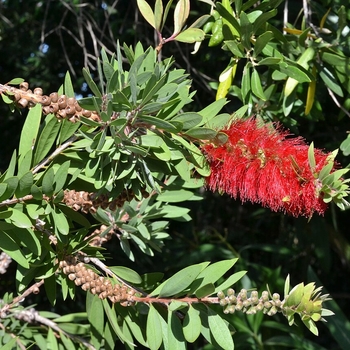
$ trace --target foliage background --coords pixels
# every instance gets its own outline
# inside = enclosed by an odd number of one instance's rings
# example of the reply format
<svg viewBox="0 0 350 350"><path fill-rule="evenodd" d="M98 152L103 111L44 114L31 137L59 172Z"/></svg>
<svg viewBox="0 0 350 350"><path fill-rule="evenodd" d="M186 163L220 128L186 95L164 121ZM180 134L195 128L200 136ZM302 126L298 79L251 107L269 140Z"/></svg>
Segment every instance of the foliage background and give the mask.
<svg viewBox="0 0 350 350"><path fill-rule="evenodd" d="M173 223L170 230L172 240L162 253L151 259L143 255L133 266L126 257L113 254L115 241L109 247L111 264L128 265L140 273L163 270L170 275L181 268L202 261L240 257L236 270L247 269L249 274L242 281L244 287L263 287L268 283L271 290L283 291L283 282L288 272L291 276L293 284L314 279L310 275L311 268L345 314L350 314L350 278L349 214L332 206L324 217L314 217L309 224L305 218L296 219L249 204L242 205L237 201L201 190L205 198L202 202L188 203L193 221L189 223ZM15 77L22 77L33 86L41 86L45 92L56 91L62 83L65 72L69 69L76 93L86 96L89 92L83 81L80 69L84 66L94 67L102 44L113 53L117 40L131 45L140 40L146 45L155 46L155 37L152 29L139 14L135 0L97 1L63 1L4 0L0 2L0 82L5 83ZM191 55L192 46L174 42L164 46L162 53L163 57L174 56L177 64L190 73L196 93L191 109L198 110L204 107L208 101L214 101L216 92L209 85L215 83L229 60L220 50L209 49L203 44L199 54ZM283 120L293 133L315 142L315 146L329 151L339 147L350 129L349 117L336 108L326 89L319 88L316 100L322 105L323 112L313 119L292 115L293 120ZM11 114L6 105L0 103L0 138L1 142L0 169L5 170L13 150L17 146L21 128L25 118L25 113ZM294 328L292 332L304 336L327 349L337 349L341 346L336 340L338 331L320 324L320 337L314 337L302 327ZM15 288L12 277L16 266L12 266L0 280L0 295ZM84 308L84 299L74 302L57 303L54 310L59 313ZM289 0L288 4L289 22L297 24L302 2ZM209 6L200 1L191 1L191 17L195 18L209 11ZM346 0L320 0L314 2L326 11L329 7L338 8L342 5L348 5ZM38 309L52 309L47 300L31 299L26 302L38 304ZM231 113L240 107L240 101L232 97L226 109ZM283 2L279 8L279 16L274 24L278 27L282 27ZM265 338L271 332L280 332L267 327L258 329ZM350 159L340 154L339 160L345 167ZM235 83L239 84L242 71L237 71ZM251 336L251 334L242 332L241 336ZM350 9L346 15L350 22ZM342 104L349 101L344 97Z"/></svg>

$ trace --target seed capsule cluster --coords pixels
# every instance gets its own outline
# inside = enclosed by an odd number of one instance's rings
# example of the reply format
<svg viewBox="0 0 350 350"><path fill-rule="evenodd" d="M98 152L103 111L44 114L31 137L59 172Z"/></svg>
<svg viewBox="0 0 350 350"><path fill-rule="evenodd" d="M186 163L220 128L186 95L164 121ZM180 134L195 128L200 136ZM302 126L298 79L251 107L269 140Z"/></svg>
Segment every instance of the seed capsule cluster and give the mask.
<svg viewBox="0 0 350 350"><path fill-rule="evenodd" d="M100 247L101 246L105 243L109 241L115 234L115 230L112 229L102 236L101 235L102 233L106 231L108 227L104 224L100 226L100 228L94 230L92 233L87 239L89 239L89 237L93 237L94 238L90 239L89 244L92 246Z"/></svg>
<svg viewBox="0 0 350 350"><path fill-rule="evenodd" d="M63 202L74 210L77 211L81 211L85 213L95 213L100 206L103 209L109 209L113 211L118 207L119 208L123 207L124 203L132 200L135 196L134 192L130 189L124 189L121 194L112 200L110 200L108 194L104 194L96 195L96 193L89 193L84 191L66 190L64 194ZM142 195L146 198L148 194L145 190Z"/></svg>
<svg viewBox="0 0 350 350"><path fill-rule="evenodd" d="M86 267L87 265L82 262L79 262L77 258L72 256L70 256L60 261L59 266L60 270L72 281L74 281L75 285L80 287L85 291L90 291L92 294L97 295L101 299L109 299L114 303L120 302L122 306L127 306L133 303L134 301L135 290L129 288L125 285L117 284L113 285L110 279L105 277L100 276L95 272L93 270Z"/></svg>
<svg viewBox="0 0 350 350"><path fill-rule="evenodd" d="M282 311L283 303L280 299L280 295L275 292L270 300L268 291L263 291L260 298L257 291L252 291L249 298L247 289L242 289L237 295L233 289L227 289L227 295L221 291L216 295L218 296L220 305L224 307L224 313L228 314L232 314L236 311L241 311L247 314L256 314L259 310L270 316Z"/></svg>
<svg viewBox="0 0 350 350"><path fill-rule="evenodd" d="M59 96L57 92L54 92L49 95L43 95L42 89L38 87L33 90L29 89L29 84L26 82L22 82L19 89L11 86L6 86L6 90L5 93L21 108L32 107L37 104L41 104L43 109L43 114L46 115L52 113L59 119L66 119L72 122L78 122L81 116L82 116L98 122L101 120L99 116L96 112L87 110L82 108L74 97L69 97L63 94Z"/></svg>

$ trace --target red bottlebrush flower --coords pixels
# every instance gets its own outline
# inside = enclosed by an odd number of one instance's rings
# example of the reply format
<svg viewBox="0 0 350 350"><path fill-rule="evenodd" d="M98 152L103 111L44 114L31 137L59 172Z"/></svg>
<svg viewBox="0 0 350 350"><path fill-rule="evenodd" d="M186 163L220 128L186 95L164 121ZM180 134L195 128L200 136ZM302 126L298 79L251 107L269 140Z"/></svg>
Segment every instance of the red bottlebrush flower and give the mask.
<svg viewBox="0 0 350 350"><path fill-rule="evenodd" d="M301 215L311 217L314 212L324 214L327 206L322 199L322 195L319 191L320 184L318 179L314 177L313 171L318 173L327 163L328 154L315 149L316 168L312 171L309 163L308 154L309 147L301 137L287 138L288 132L267 124L260 126L254 118L236 120L228 127L221 131L227 134L228 138L226 144L218 145L208 143L202 146L211 168L211 175L205 179L209 189L227 193L234 198L240 198L242 202L249 201L260 204L274 211L282 211L296 217Z"/></svg>

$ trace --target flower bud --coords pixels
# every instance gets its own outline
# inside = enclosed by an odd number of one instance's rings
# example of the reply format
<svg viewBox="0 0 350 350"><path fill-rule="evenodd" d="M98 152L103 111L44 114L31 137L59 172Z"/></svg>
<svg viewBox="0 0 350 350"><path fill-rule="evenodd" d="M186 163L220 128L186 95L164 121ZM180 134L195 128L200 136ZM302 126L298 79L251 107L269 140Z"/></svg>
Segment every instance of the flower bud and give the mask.
<svg viewBox="0 0 350 350"><path fill-rule="evenodd" d="M223 291L220 291L217 293L217 297L220 299L224 299L225 297L225 295Z"/></svg>
<svg viewBox="0 0 350 350"><path fill-rule="evenodd" d="M235 293L235 291L231 288L230 287L227 291L227 294L228 296L236 294Z"/></svg>
<svg viewBox="0 0 350 350"><path fill-rule="evenodd" d="M274 301L279 300L280 300L280 295L278 293L274 293L272 296L272 298Z"/></svg>

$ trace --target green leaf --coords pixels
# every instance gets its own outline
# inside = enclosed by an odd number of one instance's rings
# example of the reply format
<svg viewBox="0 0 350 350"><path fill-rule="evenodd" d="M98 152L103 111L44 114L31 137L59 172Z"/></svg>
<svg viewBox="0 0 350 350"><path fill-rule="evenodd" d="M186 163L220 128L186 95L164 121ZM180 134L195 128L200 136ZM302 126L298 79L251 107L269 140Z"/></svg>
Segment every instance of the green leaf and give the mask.
<svg viewBox="0 0 350 350"><path fill-rule="evenodd" d="M242 98L244 103L247 103L247 99L251 90L250 68L248 65L246 65L244 66L243 72L241 88Z"/></svg>
<svg viewBox="0 0 350 350"><path fill-rule="evenodd" d="M298 65L294 65L290 63L289 64L283 61L279 63L279 72L293 79L297 82L301 83L306 82L310 82L311 78L309 74L307 74L307 71L304 71L302 66Z"/></svg>
<svg viewBox="0 0 350 350"><path fill-rule="evenodd" d="M22 78L15 78L11 79L7 84L10 85L18 85L22 83L23 81L24 83L24 79Z"/></svg>
<svg viewBox="0 0 350 350"><path fill-rule="evenodd" d="M67 97L75 97L75 95L72 82L71 79L69 71L67 71L65 76L64 83L64 92Z"/></svg>
<svg viewBox="0 0 350 350"><path fill-rule="evenodd" d="M154 295L158 292L160 297L165 297L174 296L179 293L183 292L196 278L199 274L210 262L207 262L198 264L189 266L181 270L167 280L159 287L151 293Z"/></svg>
<svg viewBox="0 0 350 350"><path fill-rule="evenodd" d="M55 186L54 193L58 193L64 186L68 175L68 171L70 167L70 161L67 161L60 165L60 166L57 170L54 176L54 180Z"/></svg>
<svg viewBox="0 0 350 350"><path fill-rule="evenodd" d="M281 59L276 57L268 57L261 59L258 63L259 66L264 65L275 65L280 63L281 61ZM273 73L279 73L278 71L274 71ZM287 78L286 77L284 74L283 79Z"/></svg>
<svg viewBox="0 0 350 350"><path fill-rule="evenodd" d="M271 31L267 31L265 32L257 38L255 43L254 48L253 56L256 57L258 56L267 44L273 37L274 36L272 32Z"/></svg>
<svg viewBox="0 0 350 350"><path fill-rule="evenodd" d="M253 68L253 70L251 78L251 87L253 94L264 101L266 101L266 97L263 90L260 79L259 74L255 68Z"/></svg>
<svg viewBox="0 0 350 350"><path fill-rule="evenodd" d="M24 255L23 255L21 250L20 248L14 240L5 232L0 230L0 249L6 253L20 265L27 269L30 267L28 261Z"/></svg>
<svg viewBox="0 0 350 350"><path fill-rule="evenodd" d="M11 338L11 340L10 340L4 344L2 346L2 350L8 350L17 349L16 344L17 341L19 337L13 337L15 338Z"/></svg>
<svg viewBox="0 0 350 350"><path fill-rule="evenodd" d="M146 135L142 135L140 138L140 145L144 147L152 147L159 148L164 142L164 140L159 136L155 134L151 133L150 133Z"/></svg>
<svg viewBox="0 0 350 350"><path fill-rule="evenodd" d="M186 350L186 344L182 329L181 321L176 313L171 311L168 309L168 342L168 349L177 350Z"/></svg>
<svg viewBox="0 0 350 350"><path fill-rule="evenodd" d="M27 117L23 126L20 139L19 150L19 155L22 156L34 147L37 137L39 129L41 119L42 111L40 104L37 104L29 110Z"/></svg>
<svg viewBox="0 0 350 350"><path fill-rule="evenodd" d="M348 135L346 139L342 142L340 146L340 150L343 152L344 156L346 156L350 155L350 135Z"/></svg>
<svg viewBox="0 0 350 350"><path fill-rule="evenodd" d="M188 17L189 16L190 6L189 0L179 0L176 5L174 13L174 29L173 36L177 35L185 24Z"/></svg>
<svg viewBox="0 0 350 350"><path fill-rule="evenodd" d="M123 266L112 266L108 268L119 277L126 281L127 281L134 284L139 284L142 282L142 278L141 277L138 273L131 269L127 267Z"/></svg>
<svg viewBox="0 0 350 350"><path fill-rule="evenodd" d="M95 82L92 80L91 75L88 69L84 68L83 67L82 73L83 71L84 80L85 78L86 82L93 93L96 97L102 97L102 95Z"/></svg>
<svg viewBox="0 0 350 350"><path fill-rule="evenodd" d="M163 10L164 12L162 0L156 0L155 5L154 11L155 25L155 29L161 32L162 28Z"/></svg>
<svg viewBox="0 0 350 350"><path fill-rule="evenodd" d="M201 281L201 283L200 284L195 287L197 288L193 291L195 292L200 288L208 284L213 284L217 281L228 271L232 268L237 261L239 259L235 258L234 259L230 259L221 261L211 264L205 269L200 273L197 279Z"/></svg>
<svg viewBox="0 0 350 350"><path fill-rule="evenodd" d="M308 149L308 158L309 164L312 172L313 174L316 170L316 163L314 151L314 145L312 141Z"/></svg>
<svg viewBox="0 0 350 350"><path fill-rule="evenodd" d="M149 116L140 116L139 119L144 121L150 124L151 125L153 125L160 129L162 129L171 132L178 132L178 129L172 124L171 123L161 119L155 117Z"/></svg>
<svg viewBox="0 0 350 350"><path fill-rule="evenodd" d="M161 327L161 323L160 319L161 317L158 312L151 303L149 306L149 310L147 318L146 332L147 340L148 345L151 350L158 350L162 343L162 332L160 332Z"/></svg>
<svg viewBox="0 0 350 350"><path fill-rule="evenodd" d="M259 27L265 26L268 20L277 15L277 9L273 9L273 10L266 12L263 13L251 23L253 23L253 33L255 33L261 28Z"/></svg>
<svg viewBox="0 0 350 350"><path fill-rule="evenodd" d="M91 334L92 338L91 340L94 345L100 344L103 340L103 333L104 329L105 321L103 306L101 299L99 299L97 295L94 295L88 292L86 298L86 310L88 319L91 326Z"/></svg>
<svg viewBox="0 0 350 350"><path fill-rule="evenodd" d="M48 332L47 341L47 345L50 350L59 350L57 340L55 335L52 329L53 328L49 328Z"/></svg>
<svg viewBox="0 0 350 350"><path fill-rule="evenodd" d="M183 322L183 333L185 338L188 342L192 343L199 337L201 329L201 325L200 312L192 307L190 303L188 312L187 312Z"/></svg>
<svg viewBox="0 0 350 350"><path fill-rule="evenodd" d="M55 228L55 232L59 232L61 234L65 236L68 235L69 231L69 224L65 215L63 212L61 212L58 206L55 206L54 210L52 212Z"/></svg>
<svg viewBox="0 0 350 350"><path fill-rule="evenodd" d="M210 104L206 107L197 113L203 117L203 119L202 124L206 124L209 120L215 117L227 103L227 100L225 99L220 99Z"/></svg>
<svg viewBox="0 0 350 350"><path fill-rule="evenodd" d="M119 338L121 341L131 345L133 345L125 336L122 331L119 325L114 306L110 307L106 298L101 301L103 302L103 306L109 322L115 333Z"/></svg>
<svg viewBox="0 0 350 350"><path fill-rule="evenodd" d="M33 149L29 149L27 153L19 157L18 164L18 171L17 176L21 177L31 169L33 153Z"/></svg>
<svg viewBox="0 0 350 350"><path fill-rule="evenodd" d="M232 52L234 56L239 58L243 58L245 57L244 46L240 43L233 40L227 40L224 42L227 48Z"/></svg>
<svg viewBox="0 0 350 350"><path fill-rule="evenodd" d="M21 246L22 245L28 248L34 255L39 256L40 256L41 252L41 243L39 239L37 237L35 233L31 228L23 229L18 228L11 231L16 239L17 242L21 242Z"/></svg>
<svg viewBox="0 0 350 350"><path fill-rule="evenodd" d="M201 114L193 112L189 112L187 113L179 114L172 119L172 121L178 121L182 123L182 128L186 130L197 126L202 122L203 118L201 115Z"/></svg>
<svg viewBox="0 0 350 350"><path fill-rule="evenodd" d="M14 150L12 155L8 169L6 171L4 180L6 180L6 179L14 176L16 167L17 165L17 159L16 150Z"/></svg>
<svg viewBox="0 0 350 350"><path fill-rule="evenodd" d="M56 277L53 273L53 275L49 277L44 280L44 288L45 286L46 295L52 305L55 305L56 301Z"/></svg>
<svg viewBox="0 0 350 350"><path fill-rule="evenodd" d="M158 201L175 203L176 202L182 202L188 200L192 197L193 197L193 193L194 192L182 189L180 190L172 190L174 191L167 190L158 195L157 199Z"/></svg>
<svg viewBox="0 0 350 350"><path fill-rule="evenodd" d="M19 181L18 177L10 177L5 179L3 184L7 185L6 186L6 188L2 196L0 196L0 200L10 199L12 197L16 190L19 183Z"/></svg>
<svg viewBox="0 0 350 350"><path fill-rule="evenodd" d="M61 127L58 139L58 144L61 144L73 135L81 125L82 124L78 122L74 123L71 122L66 119L65 118L62 122L61 120Z"/></svg>
<svg viewBox="0 0 350 350"><path fill-rule="evenodd" d="M232 275L227 279L220 285L215 289L215 293L226 289L233 286L236 282L240 280L247 272L248 271L240 271Z"/></svg>
<svg viewBox="0 0 350 350"><path fill-rule="evenodd" d="M54 170L53 168L49 168L44 174L43 176L42 183L42 190L43 194L49 197L51 197L53 194L54 190L53 186L54 182Z"/></svg>
<svg viewBox="0 0 350 350"><path fill-rule="evenodd" d="M31 194L32 194L34 199L38 200L42 200L43 197L42 192L40 188L34 184L33 184L31 188Z"/></svg>
<svg viewBox="0 0 350 350"><path fill-rule="evenodd" d="M304 324L314 335L318 336L318 331L317 327L312 319L310 318L311 319L306 319L302 320Z"/></svg>
<svg viewBox="0 0 350 350"><path fill-rule="evenodd" d="M215 288L214 284L210 283L205 285L204 285L196 290L195 294L197 298L202 298L211 295L215 292Z"/></svg>
<svg viewBox="0 0 350 350"><path fill-rule="evenodd" d="M330 89L339 96L342 97L344 96L343 92L333 73L327 67L318 65L317 67L319 72L319 75L328 88Z"/></svg>
<svg viewBox="0 0 350 350"><path fill-rule="evenodd" d="M192 43L204 41L205 35L204 31L198 28L188 28L178 34L175 38L176 41L187 43Z"/></svg>
<svg viewBox="0 0 350 350"><path fill-rule="evenodd" d="M45 155L46 156L53 146L57 136L60 129L60 124L57 119L57 118L52 115L47 117L46 116L45 125L41 132L37 143L36 144L34 156L34 164L37 164L44 159Z"/></svg>
<svg viewBox="0 0 350 350"><path fill-rule="evenodd" d="M234 349L234 345L232 336L228 328L228 326L225 322L222 317L212 310L213 309L208 308L208 322L210 330L215 340L222 348L223 349Z"/></svg>
<svg viewBox="0 0 350 350"><path fill-rule="evenodd" d="M11 209L12 213L12 214L10 218L11 222L16 226L20 228L30 228L32 227L32 223L28 216L18 209L13 208Z"/></svg>
<svg viewBox="0 0 350 350"><path fill-rule="evenodd" d="M15 194L17 198L21 198L31 193L31 187L33 184L33 173L30 171L25 174L19 179L18 186L15 192Z"/></svg>
<svg viewBox="0 0 350 350"><path fill-rule="evenodd" d="M205 140L203 139L212 139L216 137L217 133L218 132L214 130L209 128L201 127L194 127L196 128L192 128L184 134L193 138Z"/></svg>
<svg viewBox="0 0 350 350"><path fill-rule="evenodd" d="M137 0L137 4L140 12L145 19L154 29L158 29L155 22L155 16L153 12L151 7L149 5L145 0Z"/></svg>

